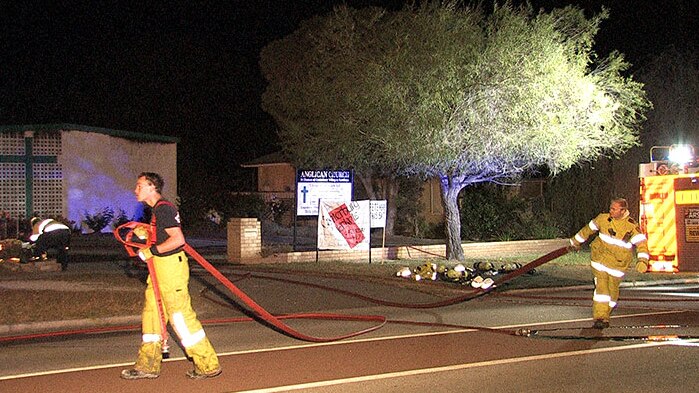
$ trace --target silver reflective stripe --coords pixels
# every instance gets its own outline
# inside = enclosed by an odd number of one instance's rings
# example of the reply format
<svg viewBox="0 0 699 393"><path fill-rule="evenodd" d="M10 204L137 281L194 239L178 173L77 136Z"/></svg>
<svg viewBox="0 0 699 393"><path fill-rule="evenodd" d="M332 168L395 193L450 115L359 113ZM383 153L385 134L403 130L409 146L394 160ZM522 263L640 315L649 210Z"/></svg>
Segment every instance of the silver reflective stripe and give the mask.
<svg viewBox="0 0 699 393"><path fill-rule="evenodd" d="M635 245L643 241L645 241L647 240L645 235L643 234L638 234L631 238L630 242Z"/></svg>
<svg viewBox="0 0 699 393"><path fill-rule="evenodd" d="M608 274L613 276L619 278L623 277L625 273L623 271L615 270L617 269L612 269L600 263L596 262L592 261L594 262L591 262L591 266L596 270L608 273Z"/></svg>
<svg viewBox="0 0 699 393"><path fill-rule="evenodd" d="M602 233L599 233L599 238L606 243L627 249L631 249L633 245L630 243L624 242L624 241Z"/></svg>
<svg viewBox="0 0 699 393"><path fill-rule="evenodd" d="M161 342L161 336L158 334L143 334L142 337L142 341L145 343Z"/></svg>
<svg viewBox="0 0 699 393"><path fill-rule="evenodd" d="M611 297L608 295L603 295L595 293L593 296L593 300L594 302L603 303L610 303L611 301Z"/></svg>
<svg viewBox="0 0 699 393"><path fill-rule="evenodd" d="M595 231L599 231L599 229L595 222L592 220L591 220L588 225L591 230Z"/></svg>
<svg viewBox="0 0 699 393"><path fill-rule="evenodd" d="M46 226L44 229L43 233L47 233L55 230L68 229L70 229L68 227L62 224L58 223L53 223L51 224Z"/></svg>
<svg viewBox="0 0 699 393"><path fill-rule="evenodd" d="M40 234L44 233L44 230L47 225L52 221L50 220L45 220L41 222L38 228L38 233Z"/></svg>
<svg viewBox="0 0 699 393"><path fill-rule="evenodd" d="M194 333L190 333L188 328L185 322L184 317L182 313L175 313L172 317L173 325L179 336L182 344L186 349L196 344L205 338L205 333L203 329L201 329Z"/></svg>

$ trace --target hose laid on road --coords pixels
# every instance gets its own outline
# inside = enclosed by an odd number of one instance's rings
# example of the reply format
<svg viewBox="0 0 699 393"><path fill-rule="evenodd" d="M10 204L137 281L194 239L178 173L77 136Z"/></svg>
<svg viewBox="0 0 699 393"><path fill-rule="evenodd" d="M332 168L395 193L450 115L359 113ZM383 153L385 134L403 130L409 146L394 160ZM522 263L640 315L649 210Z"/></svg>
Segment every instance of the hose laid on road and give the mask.
<svg viewBox="0 0 699 393"><path fill-rule="evenodd" d="M283 322L281 318L270 313L262 307L234 284L186 242L183 250L189 255L232 293L236 296L260 318L265 322L273 326L292 337L309 342L324 342L335 341L357 336L376 330L386 324L385 316L369 315L350 316L341 314L309 313L284 315L284 318L305 318L341 320L368 321L378 322L378 324L362 330L339 336L323 338L304 334L292 328ZM436 302L425 304L406 304L384 301L380 303L388 306L412 308L435 308L459 303L482 295L492 290L494 286L487 289L473 289L464 295ZM567 247L562 247L547 254L498 279L496 285L505 282L530 271L543 264L568 253ZM114 230L114 235L126 248L130 255L135 255L134 249L144 247L142 243L132 241L133 230L144 223L130 222L122 225ZM123 230L127 231L126 235L122 236ZM375 298L371 300L378 302Z"/></svg>
<svg viewBox="0 0 699 393"><path fill-rule="evenodd" d="M339 320L347 320L373 322L378 322L374 326L361 330L339 336L322 338L301 333L284 323L281 318L271 314L240 289L221 273L193 248L185 242L184 251L236 296L262 320L290 336L302 340L312 342L325 342L336 341L364 334L378 329L385 325L387 319L383 316L371 315L361 315L353 316L337 314L311 313L287 315L283 318L309 318ZM122 225L114 230L114 235L126 248L130 255L135 255L134 250L144 247L143 243L131 241L134 228L144 223L129 222ZM127 230L126 234L122 236L123 230Z"/></svg>
<svg viewBox="0 0 699 393"><path fill-rule="evenodd" d="M364 300L379 305L400 308L425 309L443 307L467 301L486 294L494 290L497 286L529 272L543 264L555 259L569 252L566 246L552 251L507 274L498 277L494 285L486 289L468 287L465 294L451 298L429 303L422 303L418 304L394 302L374 298L354 292L342 290L308 282L251 273L246 273L251 277L300 285L322 289L346 295ZM212 300L208 296L207 299Z"/></svg>
<svg viewBox="0 0 699 393"><path fill-rule="evenodd" d="M268 312L245 293L236 286L222 274L202 256L190 246L186 243L185 248L185 252L191 256L205 269L235 295L239 298L258 315L266 322L272 325L291 336L301 340L312 342L322 342L335 341L357 336L363 334L376 330L385 325L387 319L383 316L369 315L360 315L354 316L339 314L315 313L293 314L285 315L284 318L306 318L361 321L371 321L378 322L378 324L369 328L347 334L334 337L324 338L317 337L304 334L288 326L278 317Z"/></svg>
<svg viewBox="0 0 699 393"><path fill-rule="evenodd" d="M545 332L571 330L571 328L545 329L504 329L441 323L398 320L390 320L383 316L334 314L326 313L300 313L280 315L271 315L224 276L193 248L187 244L184 250L205 269L237 296L257 314L258 318L244 317L223 318L204 320L203 324L215 324L252 321L260 319L291 336L305 341L320 342L335 341L360 335L378 329L387 323L421 326L431 326L478 330L501 334L535 338L623 341L633 340L654 341L687 341L699 339L699 337L682 335L630 336L606 336L597 334L592 336L568 335L549 335ZM505 275L498 277L496 285L485 290L469 288L469 294L436 302L421 304L406 304L381 300L351 292L300 281L264 276L259 276L248 273L243 274L240 278L256 277L315 287L344 294L387 306L409 308L432 308L450 305L469 300L492 291L497 285L502 284L516 277L527 273L539 266L563 255L569 251L565 247L555 250ZM287 319L313 319L359 321L376 321L378 325L342 336L322 338L307 335L292 329L281 321ZM138 329L140 325L106 327L24 335L9 337L0 337L0 342L4 342L55 337L78 334L89 334L133 330ZM127 248L129 255L135 255L132 248L144 247L141 243L130 242L131 237L127 236L128 241L116 236ZM230 303L221 304L230 307ZM668 325L663 327L676 327Z"/></svg>

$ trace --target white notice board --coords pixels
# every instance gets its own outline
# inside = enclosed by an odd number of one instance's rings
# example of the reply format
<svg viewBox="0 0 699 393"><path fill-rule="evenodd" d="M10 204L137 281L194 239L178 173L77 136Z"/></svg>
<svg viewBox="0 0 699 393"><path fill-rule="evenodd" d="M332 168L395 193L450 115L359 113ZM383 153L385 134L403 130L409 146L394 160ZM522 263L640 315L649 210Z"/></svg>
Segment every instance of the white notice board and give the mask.
<svg viewBox="0 0 699 393"><path fill-rule="evenodd" d="M346 201L351 201L353 193L353 172L350 170L301 170L297 171L296 192L296 216L317 216L319 200L322 199Z"/></svg>

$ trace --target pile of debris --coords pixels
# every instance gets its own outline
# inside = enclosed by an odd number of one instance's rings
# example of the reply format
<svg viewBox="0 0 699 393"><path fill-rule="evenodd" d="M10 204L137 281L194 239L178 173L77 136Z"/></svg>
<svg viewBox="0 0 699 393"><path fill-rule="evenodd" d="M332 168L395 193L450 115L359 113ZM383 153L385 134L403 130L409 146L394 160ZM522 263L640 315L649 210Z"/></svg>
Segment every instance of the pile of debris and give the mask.
<svg viewBox="0 0 699 393"><path fill-rule="evenodd" d="M421 281L425 280L430 281L444 281L456 283L463 285L469 285L474 288L487 289L494 285L494 278L498 275L512 272L522 267L521 263L505 263L496 268L495 264L491 262L475 262L472 267L467 267L460 263L452 267L431 262L427 262L412 269L407 266L402 267L395 275L399 277ZM533 269L529 274L535 273Z"/></svg>

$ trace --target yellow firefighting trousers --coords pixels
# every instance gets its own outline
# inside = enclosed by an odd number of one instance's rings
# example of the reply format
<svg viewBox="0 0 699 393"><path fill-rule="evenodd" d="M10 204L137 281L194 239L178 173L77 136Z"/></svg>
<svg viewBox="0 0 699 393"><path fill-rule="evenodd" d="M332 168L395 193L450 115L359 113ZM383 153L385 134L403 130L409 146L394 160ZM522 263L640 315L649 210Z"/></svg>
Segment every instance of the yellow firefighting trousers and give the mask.
<svg viewBox="0 0 699 393"><path fill-rule="evenodd" d="M611 311L616 305L618 300L620 284L623 278L618 276L620 273L623 277L623 272L619 272L611 269L611 273L603 270L599 270L593 266L592 270L594 275L595 287L593 298L593 306L592 311L594 319L602 320L608 322L610 318Z"/></svg>
<svg viewBox="0 0 699 393"><path fill-rule="evenodd" d="M164 257L153 256L153 262L160 291L166 320L174 329L187 355L193 360L196 373L211 373L220 367L214 348L206 336L202 326L192 307L188 288L189 276L189 267L187 258L184 251L176 254ZM145 293L145 301L142 316L142 329L143 339L134 368L145 372L159 374L162 362L160 321L154 292L150 276Z"/></svg>

